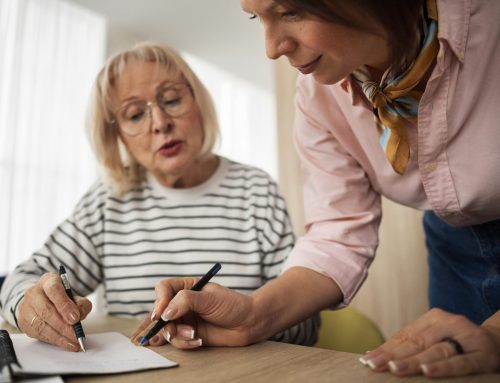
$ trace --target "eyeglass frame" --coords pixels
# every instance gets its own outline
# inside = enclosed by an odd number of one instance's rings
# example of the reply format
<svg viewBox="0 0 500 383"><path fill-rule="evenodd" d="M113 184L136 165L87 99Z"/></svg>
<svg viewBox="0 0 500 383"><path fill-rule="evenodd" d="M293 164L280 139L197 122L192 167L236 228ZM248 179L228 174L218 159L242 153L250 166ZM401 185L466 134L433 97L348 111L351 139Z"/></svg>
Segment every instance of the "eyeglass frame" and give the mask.
<svg viewBox="0 0 500 383"><path fill-rule="evenodd" d="M153 105L157 104L156 105L164 115L166 115L171 118L178 118L183 116L192 110L192 106L182 114L175 116L173 116L166 112L159 104L158 96L160 93L156 94L156 101L138 100L141 102L147 101L145 105L149 113L148 113L150 120L148 128L135 134L132 134L125 132L118 122L118 117L113 118L110 122L112 125L116 125L120 131L130 137L136 137L150 131L153 123ZM185 82L179 82L177 83L168 83L168 86L163 87L163 89L173 87L177 85L183 85L187 87L192 99L193 104L195 100L194 92L192 87L189 83ZM117 109L118 110L112 115L117 116L120 111L129 105L125 105Z"/></svg>

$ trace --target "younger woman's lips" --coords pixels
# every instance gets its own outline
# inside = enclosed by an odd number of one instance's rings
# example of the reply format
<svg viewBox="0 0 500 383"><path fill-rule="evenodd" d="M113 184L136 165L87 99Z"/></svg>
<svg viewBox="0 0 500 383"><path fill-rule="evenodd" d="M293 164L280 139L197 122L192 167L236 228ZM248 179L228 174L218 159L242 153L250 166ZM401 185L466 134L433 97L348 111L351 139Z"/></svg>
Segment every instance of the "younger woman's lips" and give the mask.
<svg viewBox="0 0 500 383"><path fill-rule="evenodd" d="M309 74L313 72L316 68L322 56L320 56L311 62L305 65L296 67L302 74Z"/></svg>

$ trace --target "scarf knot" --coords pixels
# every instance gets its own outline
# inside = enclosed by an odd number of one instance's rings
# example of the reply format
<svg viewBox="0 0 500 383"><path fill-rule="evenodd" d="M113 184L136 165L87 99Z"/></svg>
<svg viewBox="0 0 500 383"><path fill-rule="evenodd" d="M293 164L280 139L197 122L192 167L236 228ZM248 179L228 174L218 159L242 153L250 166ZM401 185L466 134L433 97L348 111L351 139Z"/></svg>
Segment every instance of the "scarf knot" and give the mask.
<svg viewBox="0 0 500 383"><path fill-rule="evenodd" d="M374 111L376 124L379 134L379 141L389 161L396 172L401 175L405 172L410 156L410 148L407 135L407 122L417 124L418 106L422 92L415 89L433 63L440 47L437 38L437 21L432 17L424 27L425 33L421 49L415 60L406 72L398 76L389 78L389 69L384 75L379 84L371 79L367 68L362 67L353 72L353 77L359 84L366 97L372 104ZM435 17L435 10L430 9Z"/></svg>

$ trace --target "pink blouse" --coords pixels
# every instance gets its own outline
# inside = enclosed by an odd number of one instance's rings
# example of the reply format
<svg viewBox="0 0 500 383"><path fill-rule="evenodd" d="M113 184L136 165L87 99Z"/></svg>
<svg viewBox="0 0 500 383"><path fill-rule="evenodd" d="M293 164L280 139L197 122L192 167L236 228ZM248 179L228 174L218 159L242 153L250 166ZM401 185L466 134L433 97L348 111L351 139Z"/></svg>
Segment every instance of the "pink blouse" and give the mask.
<svg viewBox="0 0 500 383"><path fill-rule="evenodd" d="M406 172L402 177L394 172L379 144L371 107L358 89L347 79L333 85L317 84L310 75L300 76L297 82L295 140L303 165L306 234L298 240L285 266L285 270L295 266L307 267L331 278L338 284L344 295L344 305L349 303L366 277L378 243L378 228L381 216L381 195L404 205L423 210L432 210L451 225L470 225L500 219L500 22L500 1L480 0L438 0L440 49L436 65L427 85L419 106L418 126L410 126L408 130L411 156Z"/></svg>

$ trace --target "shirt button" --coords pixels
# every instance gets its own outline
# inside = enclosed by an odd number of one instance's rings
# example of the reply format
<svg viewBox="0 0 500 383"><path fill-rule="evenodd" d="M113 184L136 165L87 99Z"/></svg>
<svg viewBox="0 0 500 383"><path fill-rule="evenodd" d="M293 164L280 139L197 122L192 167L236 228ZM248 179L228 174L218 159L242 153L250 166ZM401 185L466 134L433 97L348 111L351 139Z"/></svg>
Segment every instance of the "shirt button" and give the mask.
<svg viewBox="0 0 500 383"><path fill-rule="evenodd" d="M438 166L437 161L429 161L425 166L425 170L428 172L433 172L437 167Z"/></svg>

